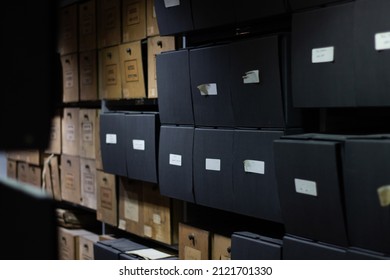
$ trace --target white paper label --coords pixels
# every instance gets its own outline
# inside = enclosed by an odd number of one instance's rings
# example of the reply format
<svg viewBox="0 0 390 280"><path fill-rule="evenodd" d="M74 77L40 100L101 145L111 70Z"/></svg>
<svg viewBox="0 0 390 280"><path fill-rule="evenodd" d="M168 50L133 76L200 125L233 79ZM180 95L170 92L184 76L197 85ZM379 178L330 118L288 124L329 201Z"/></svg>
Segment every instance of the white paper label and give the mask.
<svg viewBox="0 0 390 280"><path fill-rule="evenodd" d="M92 122L84 122L83 124L82 122L83 139L84 142L92 142L93 140L93 129Z"/></svg>
<svg viewBox="0 0 390 280"><path fill-rule="evenodd" d="M145 141L143 140L133 139L132 142L134 151L135 150L143 150L141 151L145 150Z"/></svg>
<svg viewBox="0 0 390 280"><path fill-rule="evenodd" d="M215 95L217 95L217 84L215 83L212 83L208 84L204 84L197 86L197 87L200 92L202 96Z"/></svg>
<svg viewBox="0 0 390 280"><path fill-rule="evenodd" d="M164 0L165 7L168 8L178 6L180 5L180 0Z"/></svg>
<svg viewBox="0 0 390 280"><path fill-rule="evenodd" d="M243 77L243 83L246 84L251 84L258 83L260 82L259 75L259 70L254 70L246 72L244 76Z"/></svg>
<svg viewBox="0 0 390 280"><path fill-rule="evenodd" d="M131 251L127 251L126 254L130 254L134 255L139 256L146 260L156 260L170 257L171 255L165 253L152 248L147 248L149 249L143 249Z"/></svg>
<svg viewBox="0 0 390 280"><path fill-rule="evenodd" d="M181 155L173 154L169 154L169 164L171 165L178 166L182 166L182 157Z"/></svg>
<svg viewBox="0 0 390 280"><path fill-rule="evenodd" d="M215 171L220 171L221 169L221 160L219 159L212 159L206 158L205 163L205 168L206 170Z"/></svg>
<svg viewBox="0 0 390 280"><path fill-rule="evenodd" d="M151 239L152 235L152 227L147 225L144 225L144 234L146 237L150 237Z"/></svg>
<svg viewBox="0 0 390 280"><path fill-rule="evenodd" d="M390 206L390 186L389 185L385 186L379 187L377 191L378 193L379 200L381 207L385 207Z"/></svg>
<svg viewBox="0 0 390 280"><path fill-rule="evenodd" d="M126 221L122 219L119 219L119 224L118 228L122 230L126 230Z"/></svg>
<svg viewBox="0 0 390 280"><path fill-rule="evenodd" d="M75 126L72 124L68 124L66 128L66 140L69 141L75 141Z"/></svg>
<svg viewBox="0 0 390 280"><path fill-rule="evenodd" d="M161 224L161 220L162 220L160 215L156 213L154 213L153 216L153 223L159 225Z"/></svg>
<svg viewBox="0 0 390 280"><path fill-rule="evenodd" d="M265 163L264 161L250 160L245 160L244 163L244 171L249 173L264 174L265 174Z"/></svg>
<svg viewBox="0 0 390 280"><path fill-rule="evenodd" d="M117 144L117 135L115 134L106 134L106 144Z"/></svg>
<svg viewBox="0 0 390 280"><path fill-rule="evenodd" d="M312 63L322 63L333 62L334 60L334 47L332 46L333 47L317 48L312 50Z"/></svg>
<svg viewBox="0 0 390 280"><path fill-rule="evenodd" d="M317 187L316 182L307 180L298 179L294 179L295 185L295 189L297 193L299 193L313 196L317 196Z"/></svg>
<svg viewBox="0 0 390 280"><path fill-rule="evenodd" d="M125 197L124 204L125 219L136 222L139 222L139 198L137 193L131 192Z"/></svg>
<svg viewBox="0 0 390 280"><path fill-rule="evenodd" d="M375 34L375 48L377 51L386 50L390 49L390 32L386 32L382 33L379 33Z"/></svg>

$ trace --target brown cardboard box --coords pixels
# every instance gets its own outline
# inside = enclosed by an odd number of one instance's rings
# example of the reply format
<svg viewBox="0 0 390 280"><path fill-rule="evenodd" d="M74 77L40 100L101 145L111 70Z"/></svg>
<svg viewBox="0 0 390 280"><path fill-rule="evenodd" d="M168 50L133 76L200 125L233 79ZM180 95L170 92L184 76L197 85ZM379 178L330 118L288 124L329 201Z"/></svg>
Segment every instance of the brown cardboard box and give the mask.
<svg viewBox="0 0 390 280"><path fill-rule="evenodd" d="M90 159L80 158L81 176L81 196L82 200L81 205L82 205L88 208L96 210L97 204L96 178L96 170L95 161Z"/></svg>
<svg viewBox="0 0 390 280"><path fill-rule="evenodd" d="M142 55L141 41L137 41L135 42L123 44L119 46L119 55L121 68L122 78L122 86L123 98L127 99L136 98L142 98L146 97Z"/></svg>
<svg viewBox="0 0 390 280"><path fill-rule="evenodd" d="M79 242L80 236L86 236L93 235L93 233L89 231L82 229L67 229L60 227L58 229L58 237L59 255L59 259L62 260L75 260L79 258Z"/></svg>
<svg viewBox="0 0 390 280"><path fill-rule="evenodd" d="M79 135L80 131L79 126L79 108L64 108L62 120L62 152L68 155L79 156Z"/></svg>
<svg viewBox="0 0 390 280"><path fill-rule="evenodd" d="M29 183L29 178L28 174L29 172L28 168L28 164L24 162L17 162L17 180L20 182L25 183Z"/></svg>
<svg viewBox="0 0 390 280"><path fill-rule="evenodd" d="M79 51L84 51L93 50L97 48L97 38L96 15L96 0L90 0L79 4Z"/></svg>
<svg viewBox="0 0 390 280"><path fill-rule="evenodd" d="M34 186L41 188L42 184L42 168L39 166L29 165L28 168L28 183Z"/></svg>
<svg viewBox="0 0 390 280"><path fill-rule="evenodd" d="M121 82L120 65L118 45L114 47L112 47L100 50L99 55L99 82L100 92L99 94L101 99L122 99Z"/></svg>
<svg viewBox="0 0 390 280"><path fill-rule="evenodd" d="M146 0L123 0L122 15L122 32L123 42L128 42L140 40L146 38Z"/></svg>
<svg viewBox="0 0 390 280"><path fill-rule="evenodd" d="M156 65L156 55L164 51L175 50L175 38L172 36L161 37L159 36L154 37L149 37L147 45L148 47L148 98L157 98L158 96L157 90Z"/></svg>
<svg viewBox="0 0 390 280"><path fill-rule="evenodd" d="M121 229L140 236L143 236L144 230L143 226L144 212L143 204L142 200L143 196L142 194L143 186L142 182L133 180L123 177L119 179L119 227Z"/></svg>
<svg viewBox="0 0 390 280"><path fill-rule="evenodd" d="M117 226L117 205L116 184L115 175L106 173L102 171L97 170L97 214L97 220L107 223L114 226Z"/></svg>
<svg viewBox="0 0 390 280"><path fill-rule="evenodd" d="M34 165L41 165L43 162L43 158L41 152L38 150L27 150L23 152L24 156L24 161L27 163Z"/></svg>
<svg viewBox="0 0 390 280"><path fill-rule="evenodd" d="M208 260L209 258L210 237L210 233L208 231L197 228L185 224L179 223L179 259L186 260Z"/></svg>
<svg viewBox="0 0 390 280"><path fill-rule="evenodd" d="M58 50L61 55L77 52L78 37L77 28L78 23L77 10L77 3L60 9L59 18L59 31L58 46Z"/></svg>
<svg viewBox="0 0 390 280"><path fill-rule="evenodd" d="M94 243L95 243L100 240L99 239L99 235L95 234L87 234L89 235L85 235L79 236L79 251L78 249L79 254L78 259L83 260L94 260Z"/></svg>
<svg viewBox="0 0 390 280"><path fill-rule="evenodd" d="M182 217L183 210L182 209L182 204L178 201L173 200L167 197L160 195L158 185L144 182L143 185L143 197L144 217L143 236L167 244L177 244L178 240L178 224Z"/></svg>
<svg viewBox="0 0 390 280"><path fill-rule="evenodd" d="M83 52L79 54L79 60L80 82L80 100L85 101L98 100L98 95L97 60L97 53L96 49L91 51Z"/></svg>
<svg viewBox="0 0 390 280"><path fill-rule="evenodd" d="M212 241L212 259L215 260L230 260L231 258L231 238L227 237L217 234L213 234Z"/></svg>
<svg viewBox="0 0 390 280"><path fill-rule="evenodd" d="M62 200L68 201L77 204L81 203L80 177L80 158L76 156L71 156L63 154L61 158L61 194Z"/></svg>
<svg viewBox="0 0 390 280"><path fill-rule="evenodd" d="M9 159L7 159L7 176L8 178L17 179L17 162L13 160Z"/></svg>
<svg viewBox="0 0 390 280"><path fill-rule="evenodd" d="M59 156L55 155L46 155L45 158L44 166L43 173L44 171L45 184L45 188L48 193L55 199L59 201L61 200L60 176L59 169Z"/></svg>
<svg viewBox="0 0 390 280"><path fill-rule="evenodd" d="M100 135L100 109L99 111L98 109L97 114L95 129L95 159L96 169L99 170L103 170L102 156L101 154Z"/></svg>
<svg viewBox="0 0 390 280"><path fill-rule="evenodd" d="M95 159L95 154L96 150L95 143L95 135L97 116L97 109L80 109L79 113L80 141L80 157L91 159Z"/></svg>
<svg viewBox="0 0 390 280"><path fill-rule="evenodd" d="M52 118L52 121L50 135L50 139L48 148L45 151L45 153L52 154L61 154L61 145L62 141L61 134L61 115L57 115Z"/></svg>
<svg viewBox="0 0 390 280"><path fill-rule="evenodd" d="M97 21L99 25L98 32L98 48L105 48L111 46L120 44L121 40L121 0L98 0L98 16Z"/></svg>
<svg viewBox="0 0 390 280"><path fill-rule="evenodd" d="M154 1L155 0L147 0L147 23L147 35L148 37L151 36L159 35L159 32L157 18L155 10Z"/></svg>
<svg viewBox="0 0 390 280"><path fill-rule="evenodd" d="M62 99L64 103L71 102L79 102L79 83L78 60L78 53L70 54L61 57L62 72L63 78L63 94Z"/></svg>
<svg viewBox="0 0 390 280"><path fill-rule="evenodd" d="M16 161L20 161L19 154L17 151L7 151L7 159Z"/></svg>

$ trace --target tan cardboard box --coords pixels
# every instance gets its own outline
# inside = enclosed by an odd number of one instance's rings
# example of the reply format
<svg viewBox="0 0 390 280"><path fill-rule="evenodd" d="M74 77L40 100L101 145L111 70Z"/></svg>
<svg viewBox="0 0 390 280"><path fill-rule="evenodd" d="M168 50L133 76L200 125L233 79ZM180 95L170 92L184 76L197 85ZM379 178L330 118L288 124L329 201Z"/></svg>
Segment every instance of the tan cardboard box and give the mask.
<svg viewBox="0 0 390 280"><path fill-rule="evenodd" d="M149 37L147 42L148 46L148 98L158 98L157 88L156 65L156 55L164 51L175 50L175 38L172 36L160 37L159 35L154 37Z"/></svg>
<svg viewBox="0 0 390 280"><path fill-rule="evenodd" d="M62 200L68 201L77 204L81 203L80 177L80 158L76 156L72 156L63 154L61 158L61 194Z"/></svg>
<svg viewBox="0 0 390 280"><path fill-rule="evenodd" d="M221 235L217 234L213 234L212 241L212 259L215 260L230 260L231 258L231 238Z"/></svg>
<svg viewBox="0 0 390 280"><path fill-rule="evenodd" d="M27 163L34 165L41 165L43 162L43 158L41 152L38 150L27 150L23 152L24 154L24 161Z"/></svg>
<svg viewBox="0 0 390 280"><path fill-rule="evenodd" d="M210 257L209 253L210 251L210 233L211 232L194 227L181 223L179 225L179 259L186 260L208 260Z"/></svg>
<svg viewBox="0 0 390 280"><path fill-rule="evenodd" d="M123 44L119 46L119 55L121 68L122 78L122 92L123 98L127 99L138 98L142 98L146 97L145 88L145 84L143 66L142 54L141 41L137 41L135 42Z"/></svg>
<svg viewBox="0 0 390 280"><path fill-rule="evenodd" d="M98 14L97 21L99 25L98 32L98 48L105 48L111 46L117 45L121 43L121 0L98 0Z"/></svg>
<svg viewBox="0 0 390 280"><path fill-rule="evenodd" d="M79 54L79 60L80 82L80 101L89 101L98 100L98 94L97 59L97 51L95 50L83 52Z"/></svg>
<svg viewBox="0 0 390 280"><path fill-rule="evenodd" d="M16 161L20 161L19 154L17 151L7 151L7 159Z"/></svg>
<svg viewBox="0 0 390 280"><path fill-rule="evenodd" d="M123 0L122 13L122 34L123 42L128 42L140 40L146 38L146 0Z"/></svg>
<svg viewBox="0 0 390 280"><path fill-rule="evenodd" d="M8 178L17 179L17 162L13 160L9 159L7 159L7 176Z"/></svg>
<svg viewBox="0 0 390 280"><path fill-rule="evenodd" d="M79 138L80 131L79 126L79 108L64 108L62 120L62 152L68 155L79 156L79 145L80 147Z"/></svg>
<svg viewBox="0 0 390 280"><path fill-rule="evenodd" d="M90 0L79 4L79 51L84 51L93 50L97 48L97 38L96 15L96 0Z"/></svg>
<svg viewBox="0 0 390 280"><path fill-rule="evenodd" d="M113 226L117 226L118 222L117 207L116 180L115 175L106 173L102 171L97 170L97 215L97 220L107 223Z"/></svg>
<svg viewBox="0 0 390 280"><path fill-rule="evenodd" d="M97 206L97 202L96 179L96 171L95 160L80 158L81 174L81 196L82 202L80 204L88 208L96 210Z"/></svg>
<svg viewBox="0 0 390 280"><path fill-rule="evenodd" d="M94 260L94 243L98 242L99 240L99 235L95 234L88 234L90 235L85 235L79 236L79 251L78 249L79 254L78 259L83 260Z"/></svg>
<svg viewBox="0 0 390 280"><path fill-rule="evenodd" d="M101 99L122 99L121 80L120 68L119 51L118 46L107 48L99 51L99 95Z"/></svg>
<svg viewBox="0 0 390 280"><path fill-rule="evenodd" d="M51 175L50 159L55 156L49 155L45 155L44 160L43 169L42 174L43 172L44 181L43 188L53 199L54 197L54 193Z"/></svg>
<svg viewBox="0 0 390 280"><path fill-rule="evenodd" d="M79 102L79 87L78 54L76 53L66 55L61 56L61 60L63 80L63 94L62 99L64 103L71 102Z"/></svg>
<svg viewBox="0 0 390 280"><path fill-rule="evenodd" d="M61 55L77 52L78 38L78 27L77 4L76 4L61 8L59 14L59 27L58 50Z"/></svg>
<svg viewBox="0 0 390 280"><path fill-rule="evenodd" d="M143 221L144 217L144 211L143 204L142 200L143 196L142 192L143 188L143 183L139 181L131 180L122 176L119 180L119 223L118 227L121 229L137 235L139 236L143 236L144 230L144 225Z"/></svg>
<svg viewBox="0 0 390 280"><path fill-rule="evenodd" d="M155 10L154 0L147 0L147 24L147 37L159 35L159 32L157 18Z"/></svg>
<svg viewBox="0 0 390 280"><path fill-rule="evenodd" d="M50 135L50 139L49 144L46 150L45 149L45 153L52 154L61 154L62 143L61 128L61 115L57 115L52 118L52 119Z"/></svg>
<svg viewBox="0 0 390 280"><path fill-rule="evenodd" d="M86 236L93 235L93 233L89 231L82 229L68 229L60 227L58 229L58 237L59 255L59 259L62 260L74 260L79 259L79 242L80 236Z"/></svg>
<svg viewBox="0 0 390 280"><path fill-rule="evenodd" d="M103 170L102 156L101 153L100 134L100 109L99 111L98 109L97 114L95 129L95 151L96 169L99 170Z"/></svg>
<svg viewBox="0 0 390 280"><path fill-rule="evenodd" d="M29 175L28 164L25 162L17 162L17 180L20 182L25 183L29 183L29 178L28 173Z"/></svg>
<svg viewBox="0 0 390 280"><path fill-rule="evenodd" d="M48 166L46 170L46 174L45 178L49 177L50 182L48 183L51 187L51 191L55 200L61 201L61 181L60 177L59 160L59 156L56 155L51 157L49 163L48 161ZM46 181L47 183L47 178Z"/></svg>
<svg viewBox="0 0 390 280"><path fill-rule="evenodd" d="M41 188L42 184L42 168L39 166L29 165L28 168L28 183L32 185Z"/></svg>
<svg viewBox="0 0 390 280"><path fill-rule="evenodd" d="M96 124L98 111L95 109L80 109L79 113L80 143L80 157L91 159L95 159L96 155L95 156L96 151L95 142Z"/></svg>

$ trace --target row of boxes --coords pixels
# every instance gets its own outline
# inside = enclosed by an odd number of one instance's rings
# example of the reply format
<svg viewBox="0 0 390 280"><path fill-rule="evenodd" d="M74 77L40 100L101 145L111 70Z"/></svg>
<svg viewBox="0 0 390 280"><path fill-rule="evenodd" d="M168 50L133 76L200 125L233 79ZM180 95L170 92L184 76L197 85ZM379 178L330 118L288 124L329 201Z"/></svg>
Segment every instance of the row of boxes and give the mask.
<svg viewBox="0 0 390 280"><path fill-rule="evenodd" d="M389 135L351 137L350 136L311 134L287 136L275 141L274 149L275 155L275 168L282 214L283 219L287 233L314 240L346 247L350 246L390 254L390 221L388 213L390 188L389 184L390 178L386 168L390 165L388 154L390 147Z"/></svg>
<svg viewBox="0 0 390 280"><path fill-rule="evenodd" d="M7 163L7 177L10 178L17 180L24 183L32 185L37 187L41 187L42 174L42 170L41 166L37 165L33 165L26 162L16 161L8 158Z"/></svg>
<svg viewBox="0 0 390 280"><path fill-rule="evenodd" d="M58 230L58 244L59 260L94 260L94 244L99 241L99 235L87 230L81 229L67 229L59 226Z"/></svg>
<svg viewBox="0 0 390 280"><path fill-rule="evenodd" d="M120 44L120 43L140 40L144 39L148 36L155 36L159 34L156 16L154 10L154 0L90 0L79 4L75 4L61 8L59 15L59 27L58 50L61 55L94 50Z"/></svg>
<svg viewBox="0 0 390 280"><path fill-rule="evenodd" d="M157 83L159 94L159 109L162 124L179 124L203 126L247 127L295 127L300 126L300 112L292 108L292 100L290 88L289 53L289 37L285 34L240 41L228 44L169 52L157 55Z"/></svg>

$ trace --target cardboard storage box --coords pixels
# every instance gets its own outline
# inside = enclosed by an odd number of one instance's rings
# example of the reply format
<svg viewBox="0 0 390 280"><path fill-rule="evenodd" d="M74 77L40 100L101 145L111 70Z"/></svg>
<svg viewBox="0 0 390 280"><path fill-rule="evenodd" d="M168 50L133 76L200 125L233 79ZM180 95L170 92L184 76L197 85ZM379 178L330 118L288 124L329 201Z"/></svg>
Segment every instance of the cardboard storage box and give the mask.
<svg viewBox="0 0 390 280"><path fill-rule="evenodd" d="M121 41L121 0L98 0L98 12L97 16L98 28L98 47L99 49L111 46L118 45Z"/></svg>
<svg viewBox="0 0 390 280"><path fill-rule="evenodd" d="M62 76L63 93L62 100L64 103L71 102L79 102L79 74L78 67L79 69L78 60L78 54L76 53L66 55L62 56L61 57L62 72L63 78Z"/></svg>
<svg viewBox="0 0 390 280"><path fill-rule="evenodd" d="M122 99L122 91L121 70L119 56L119 51L118 46L113 46L115 47L106 48L99 51L99 95L100 99Z"/></svg>
<svg viewBox="0 0 390 280"><path fill-rule="evenodd" d="M43 170L44 174L45 186L46 191L56 200L61 201L61 181L60 177L59 160L59 156L53 155L46 155L45 158Z"/></svg>
<svg viewBox="0 0 390 280"><path fill-rule="evenodd" d="M210 232L205 230L194 227L183 223L179 223L179 259L184 260L210 260Z"/></svg>
<svg viewBox="0 0 390 280"><path fill-rule="evenodd" d="M157 18L155 7L155 3L154 5L155 0L147 0L146 3L146 26L147 36L149 37L157 35L159 35L159 32Z"/></svg>
<svg viewBox="0 0 390 280"><path fill-rule="evenodd" d="M95 50L79 53L79 60L80 82L80 101L89 101L98 100L98 86L97 67L98 69L97 62L97 51Z"/></svg>
<svg viewBox="0 0 390 280"><path fill-rule="evenodd" d="M92 234L92 232L83 229L79 229L75 230L59 227L58 230L58 237L59 255L59 259L62 260L75 260L79 259L80 254L79 249L80 237L83 236L88 236Z"/></svg>
<svg viewBox="0 0 390 280"><path fill-rule="evenodd" d="M99 240L99 235L91 233L91 234L79 236L79 240L78 259L83 260L93 260L94 258L94 244L98 242Z"/></svg>
<svg viewBox="0 0 390 280"><path fill-rule="evenodd" d="M140 40L146 38L146 0L122 0L122 42L128 42Z"/></svg>
<svg viewBox="0 0 390 280"><path fill-rule="evenodd" d="M96 170L95 161L91 159L80 158L80 168L81 168L80 172L81 180L81 205L82 205L88 208L96 210L97 206L97 202L96 179Z"/></svg>
<svg viewBox="0 0 390 280"><path fill-rule="evenodd" d="M17 162L17 180L22 183L29 183L29 175L28 164L24 162Z"/></svg>
<svg viewBox="0 0 390 280"><path fill-rule="evenodd" d="M232 238L217 234L213 234L212 239L211 259L214 260L230 260L231 258L231 239Z"/></svg>
<svg viewBox="0 0 390 280"><path fill-rule="evenodd" d="M71 156L63 154L61 157L61 194L62 200L68 201L77 204L81 204L81 200L80 177L80 158L76 156Z"/></svg>
<svg viewBox="0 0 390 280"><path fill-rule="evenodd" d="M66 7L60 8L59 17L59 27L58 50L61 55L77 52L78 48L78 8L77 4L73 4Z"/></svg>
<svg viewBox="0 0 390 280"><path fill-rule="evenodd" d="M9 159L7 159L7 176L8 178L17 179L17 162L13 160Z"/></svg>
<svg viewBox="0 0 390 280"><path fill-rule="evenodd" d="M95 159L96 157L95 137L97 125L96 126L96 121L98 117L98 111L95 109L80 109L79 113L80 143L80 157L91 159Z"/></svg>
<svg viewBox="0 0 390 280"><path fill-rule="evenodd" d="M100 117L101 111L99 110L97 110L97 114L95 126L95 136L94 134L95 140L95 160L96 168L99 170L103 170L102 155L101 149L100 134Z"/></svg>
<svg viewBox="0 0 390 280"><path fill-rule="evenodd" d="M43 187L42 186L42 169L40 166L30 165L28 167L28 183L39 188Z"/></svg>
<svg viewBox="0 0 390 280"><path fill-rule="evenodd" d="M131 251L143 249L147 248L146 246L124 238L115 239L109 240L99 241L94 244L94 260L120 260L120 255L126 252ZM137 257L133 259L138 259Z"/></svg>
<svg viewBox="0 0 390 280"><path fill-rule="evenodd" d="M79 156L80 137L79 120L79 108L64 108L63 113L61 129L62 127L62 152L68 155Z"/></svg>
<svg viewBox="0 0 390 280"><path fill-rule="evenodd" d="M175 0L155 0L155 9L158 20L158 24L160 35L171 35L179 33L184 33L193 30L193 25L191 5L191 0L183 0L179 1Z"/></svg>
<svg viewBox="0 0 390 280"><path fill-rule="evenodd" d="M50 138L48 147L45 149L45 153L52 154L61 154L62 144L61 122L61 116L59 115L55 115L52 119L52 121L50 131Z"/></svg>
<svg viewBox="0 0 390 280"><path fill-rule="evenodd" d="M102 171L96 170L97 176L97 210L96 212L97 216L97 220L107 223L113 226L117 226L118 222L118 216L117 214L118 210L117 205L117 201L116 180L115 175L105 173Z"/></svg>
<svg viewBox="0 0 390 280"><path fill-rule="evenodd" d="M43 160L43 159L41 151L37 150L25 150L27 151L23 151L24 157L24 161L27 163L34 165L41 165Z"/></svg>
<svg viewBox="0 0 390 280"><path fill-rule="evenodd" d="M79 4L79 51L82 52L82 51L95 50L97 47L97 32L96 9L96 0L90 0Z"/></svg>

